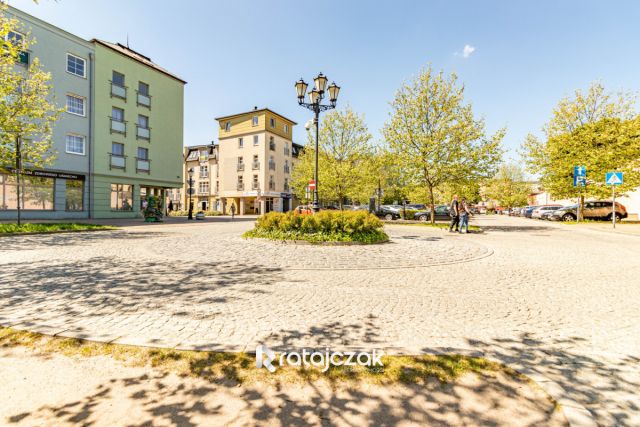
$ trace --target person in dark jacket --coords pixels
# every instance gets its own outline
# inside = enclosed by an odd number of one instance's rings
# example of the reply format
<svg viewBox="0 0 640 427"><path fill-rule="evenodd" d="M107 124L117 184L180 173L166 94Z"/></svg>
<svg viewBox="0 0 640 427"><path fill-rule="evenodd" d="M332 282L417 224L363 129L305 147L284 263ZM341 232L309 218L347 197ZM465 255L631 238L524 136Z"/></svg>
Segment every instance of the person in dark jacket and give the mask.
<svg viewBox="0 0 640 427"><path fill-rule="evenodd" d="M449 212L451 217L451 221L449 231L450 232L454 231L454 226L457 233L459 225L460 213L459 208L458 195L454 195L451 203Z"/></svg>

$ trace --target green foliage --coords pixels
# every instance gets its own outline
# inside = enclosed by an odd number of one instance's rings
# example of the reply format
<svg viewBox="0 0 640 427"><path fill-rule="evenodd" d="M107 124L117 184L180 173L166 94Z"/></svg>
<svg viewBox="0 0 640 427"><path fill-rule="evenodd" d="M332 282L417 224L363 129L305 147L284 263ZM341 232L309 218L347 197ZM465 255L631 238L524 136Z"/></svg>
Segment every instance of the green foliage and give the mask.
<svg viewBox="0 0 640 427"><path fill-rule="evenodd" d="M496 202L503 207L509 208L526 205L528 196L532 190L532 184L526 181L524 173L519 166L512 164L504 164L500 166L497 174L487 184L484 190L484 195L489 199Z"/></svg>
<svg viewBox="0 0 640 427"><path fill-rule="evenodd" d="M147 196L147 206L143 213L144 217L147 221L161 221L163 215L160 203L160 201L157 197L153 196Z"/></svg>
<svg viewBox="0 0 640 427"><path fill-rule="evenodd" d="M391 103L392 109L391 117L383 129L383 133L398 164L402 164L414 190L421 186L432 207L436 204L436 191L446 184L453 186L461 186L476 185L480 181L493 175L502 155L501 142L505 134L504 128L490 136L486 136L484 120L474 118L471 105L464 103L464 87L459 85L455 74L446 77L442 72L435 74L429 66L415 80L402 86Z"/></svg>
<svg viewBox="0 0 640 427"><path fill-rule="evenodd" d="M365 211L322 211L314 215L302 215L291 212L284 213L270 212L258 218L254 230L245 233L245 237L257 237L278 240L303 240L313 242L349 242L372 243L389 240L383 229L383 223L375 216Z"/></svg>
<svg viewBox="0 0 640 427"><path fill-rule="evenodd" d="M340 207L345 199L349 199L364 202L372 195L376 184L372 174L374 151L371 141L372 137L368 130L363 117L348 107L344 110L332 111L323 116L320 126L319 149L319 198L325 202L336 202ZM306 200L306 187L313 178L315 160L315 132L309 132L307 145L301 154L292 173L292 184L297 197L301 200Z"/></svg>
<svg viewBox="0 0 640 427"><path fill-rule="evenodd" d="M69 231L79 231L102 230L106 230L115 229L115 227L90 224L66 223L29 223L20 225L14 224L0 224L0 234L27 233L45 233Z"/></svg>
<svg viewBox="0 0 640 427"><path fill-rule="evenodd" d="M556 198L575 198L581 195L588 198L604 198L609 197L611 190L604 182L606 172L619 171L624 173L624 184L616 188L620 195L637 188L640 184L640 116L635 116L624 96L612 101L612 97L604 92L602 86L596 84L591 87L586 95L578 91L574 100L563 99L554 111L550 122L545 128L546 140L541 140L529 134L524 144L524 154L530 171L540 175L540 182L543 188ZM578 165L587 167L587 178L592 182L584 188L573 186L573 168Z"/></svg>

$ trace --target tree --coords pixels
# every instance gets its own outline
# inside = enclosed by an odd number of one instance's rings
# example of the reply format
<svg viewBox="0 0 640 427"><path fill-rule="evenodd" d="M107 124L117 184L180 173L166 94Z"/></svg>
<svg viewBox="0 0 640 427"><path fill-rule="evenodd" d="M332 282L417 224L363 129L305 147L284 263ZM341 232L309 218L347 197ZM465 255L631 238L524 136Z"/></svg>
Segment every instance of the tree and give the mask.
<svg viewBox="0 0 640 427"><path fill-rule="evenodd" d="M492 179L488 181L484 189L484 195L489 199L497 202L499 205L510 209L517 206L522 206L527 204L527 198L532 190L532 184L526 181L524 173L520 167L514 164L505 163L500 166L497 173Z"/></svg>
<svg viewBox="0 0 640 427"><path fill-rule="evenodd" d="M0 165L11 165L15 167L18 195L18 225L21 220L20 189L21 191L20 176L25 162L33 167L41 167L53 160L51 136L53 126L61 112L51 98L51 74L42 70L38 59L34 58L26 67L20 63L27 50L35 41L27 35L23 37L14 33L21 26L17 20L8 18L5 13L7 6L0 0L0 41L2 53L0 57Z"/></svg>
<svg viewBox="0 0 640 427"><path fill-rule="evenodd" d="M506 131L502 129L487 138L483 119L475 119L470 105L464 103L464 87L458 85L456 74L445 76L442 72L435 74L429 66L413 81L402 86L391 103L392 109L390 118L382 131L398 161L405 164L417 183L426 191L431 209L431 223L435 222L436 191L445 184L461 186L472 184L492 176L503 152L500 145Z"/></svg>
<svg viewBox="0 0 640 427"><path fill-rule="evenodd" d="M336 201L341 209L345 199L364 201L373 194L375 184L373 174L373 160L374 150L371 142L372 137L368 130L363 117L348 107L344 110L333 111L326 114L320 128L319 145L319 198L325 201ZM314 160L313 135L308 134L309 142L300 156L292 175L294 190L298 198L304 198L308 182L313 179Z"/></svg>
<svg viewBox="0 0 640 427"><path fill-rule="evenodd" d="M608 190L603 184L605 171L626 171L625 181L632 186L636 172L633 165L637 163L637 137L633 136L637 121L631 120L636 114L633 108L635 98L629 94L619 93L615 95L607 93L601 83L593 83L586 93L576 91L573 98L563 98L553 111L551 120L544 126L543 130L546 138L542 140L532 135L528 135L523 145L523 152L529 171L540 176L540 181L546 191L556 198L579 198L578 220L582 220L583 216L584 201L586 197L605 197ZM586 166L589 180L587 187L573 187L573 172L574 166ZM621 190L626 192L629 188L626 184Z"/></svg>

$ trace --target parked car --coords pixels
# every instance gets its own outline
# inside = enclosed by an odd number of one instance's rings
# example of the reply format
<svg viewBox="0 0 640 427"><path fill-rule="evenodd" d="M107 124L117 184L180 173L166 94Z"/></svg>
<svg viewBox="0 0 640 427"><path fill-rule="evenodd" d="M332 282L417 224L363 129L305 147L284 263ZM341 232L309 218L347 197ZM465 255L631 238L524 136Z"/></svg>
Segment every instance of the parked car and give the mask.
<svg viewBox="0 0 640 427"><path fill-rule="evenodd" d="M435 221L449 221L451 218L449 212L449 205L439 205L435 207ZM429 208L428 210L416 212L414 216L415 220L426 221L430 221L431 217L431 211Z"/></svg>
<svg viewBox="0 0 640 427"><path fill-rule="evenodd" d="M554 214L555 210L550 210L542 213L540 219L543 220L550 220L552 215Z"/></svg>
<svg viewBox="0 0 640 427"><path fill-rule="evenodd" d="M539 207L540 206L526 206L524 210L523 216L527 218L531 218L532 214L535 209Z"/></svg>
<svg viewBox="0 0 640 427"><path fill-rule="evenodd" d="M389 205L381 205L379 209L375 212L375 215L385 220L389 221L398 219L401 217L400 212L396 209L393 208Z"/></svg>
<svg viewBox="0 0 640 427"><path fill-rule="evenodd" d="M424 204L407 204L406 206L406 210L412 210L423 211L428 209L426 205Z"/></svg>
<svg viewBox="0 0 640 427"><path fill-rule="evenodd" d="M202 211L198 211L195 216L195 219L198 220L204 220L205 218L205 213Z"/></svg>
<svg viewBox="0 0 640 427"><path fill-rule="evenodd" d="M594 220L612 220L613 201L589 201L585 203L584 210L584 218ZM577 217L578 204L576 204L556 210L550 218L551 220L562 221L575 221ZM628 214L626 208L617 201L615 211L617 221L627 218Z"/></svg>
<svg viewBox="0 0 640 427"><path fill-rule="evenodd" d="M542 205L544 206L540 206L532 211L531 218L537 219L541 219L543 213L560 209L563 205Z"/></svg>

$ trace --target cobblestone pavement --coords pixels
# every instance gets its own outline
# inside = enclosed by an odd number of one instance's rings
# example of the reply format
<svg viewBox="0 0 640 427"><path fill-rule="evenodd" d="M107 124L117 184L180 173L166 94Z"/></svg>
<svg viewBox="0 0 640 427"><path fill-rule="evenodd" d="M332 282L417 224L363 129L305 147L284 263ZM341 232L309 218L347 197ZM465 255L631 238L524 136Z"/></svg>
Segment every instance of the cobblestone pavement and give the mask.
<svg viewBox="0 0 640 427"><path fill-rule="evenodd" d="M319 247L244 240L239 236L252 222L216 222L128 227L118 231L0 238L0 324L54 334L120 343L196 349L253 350L259 342L276 349L329 346L333 349L358 348L385 348L387 352L416 353L439 351L478 352L527 369L531 368L563 387L568 397L588 409L602 425L640 425L640 238L518 218L481 217L475 221L486 230L483 234L460 235L420 226L387 226L393 242L375 246Z"/></svg>

